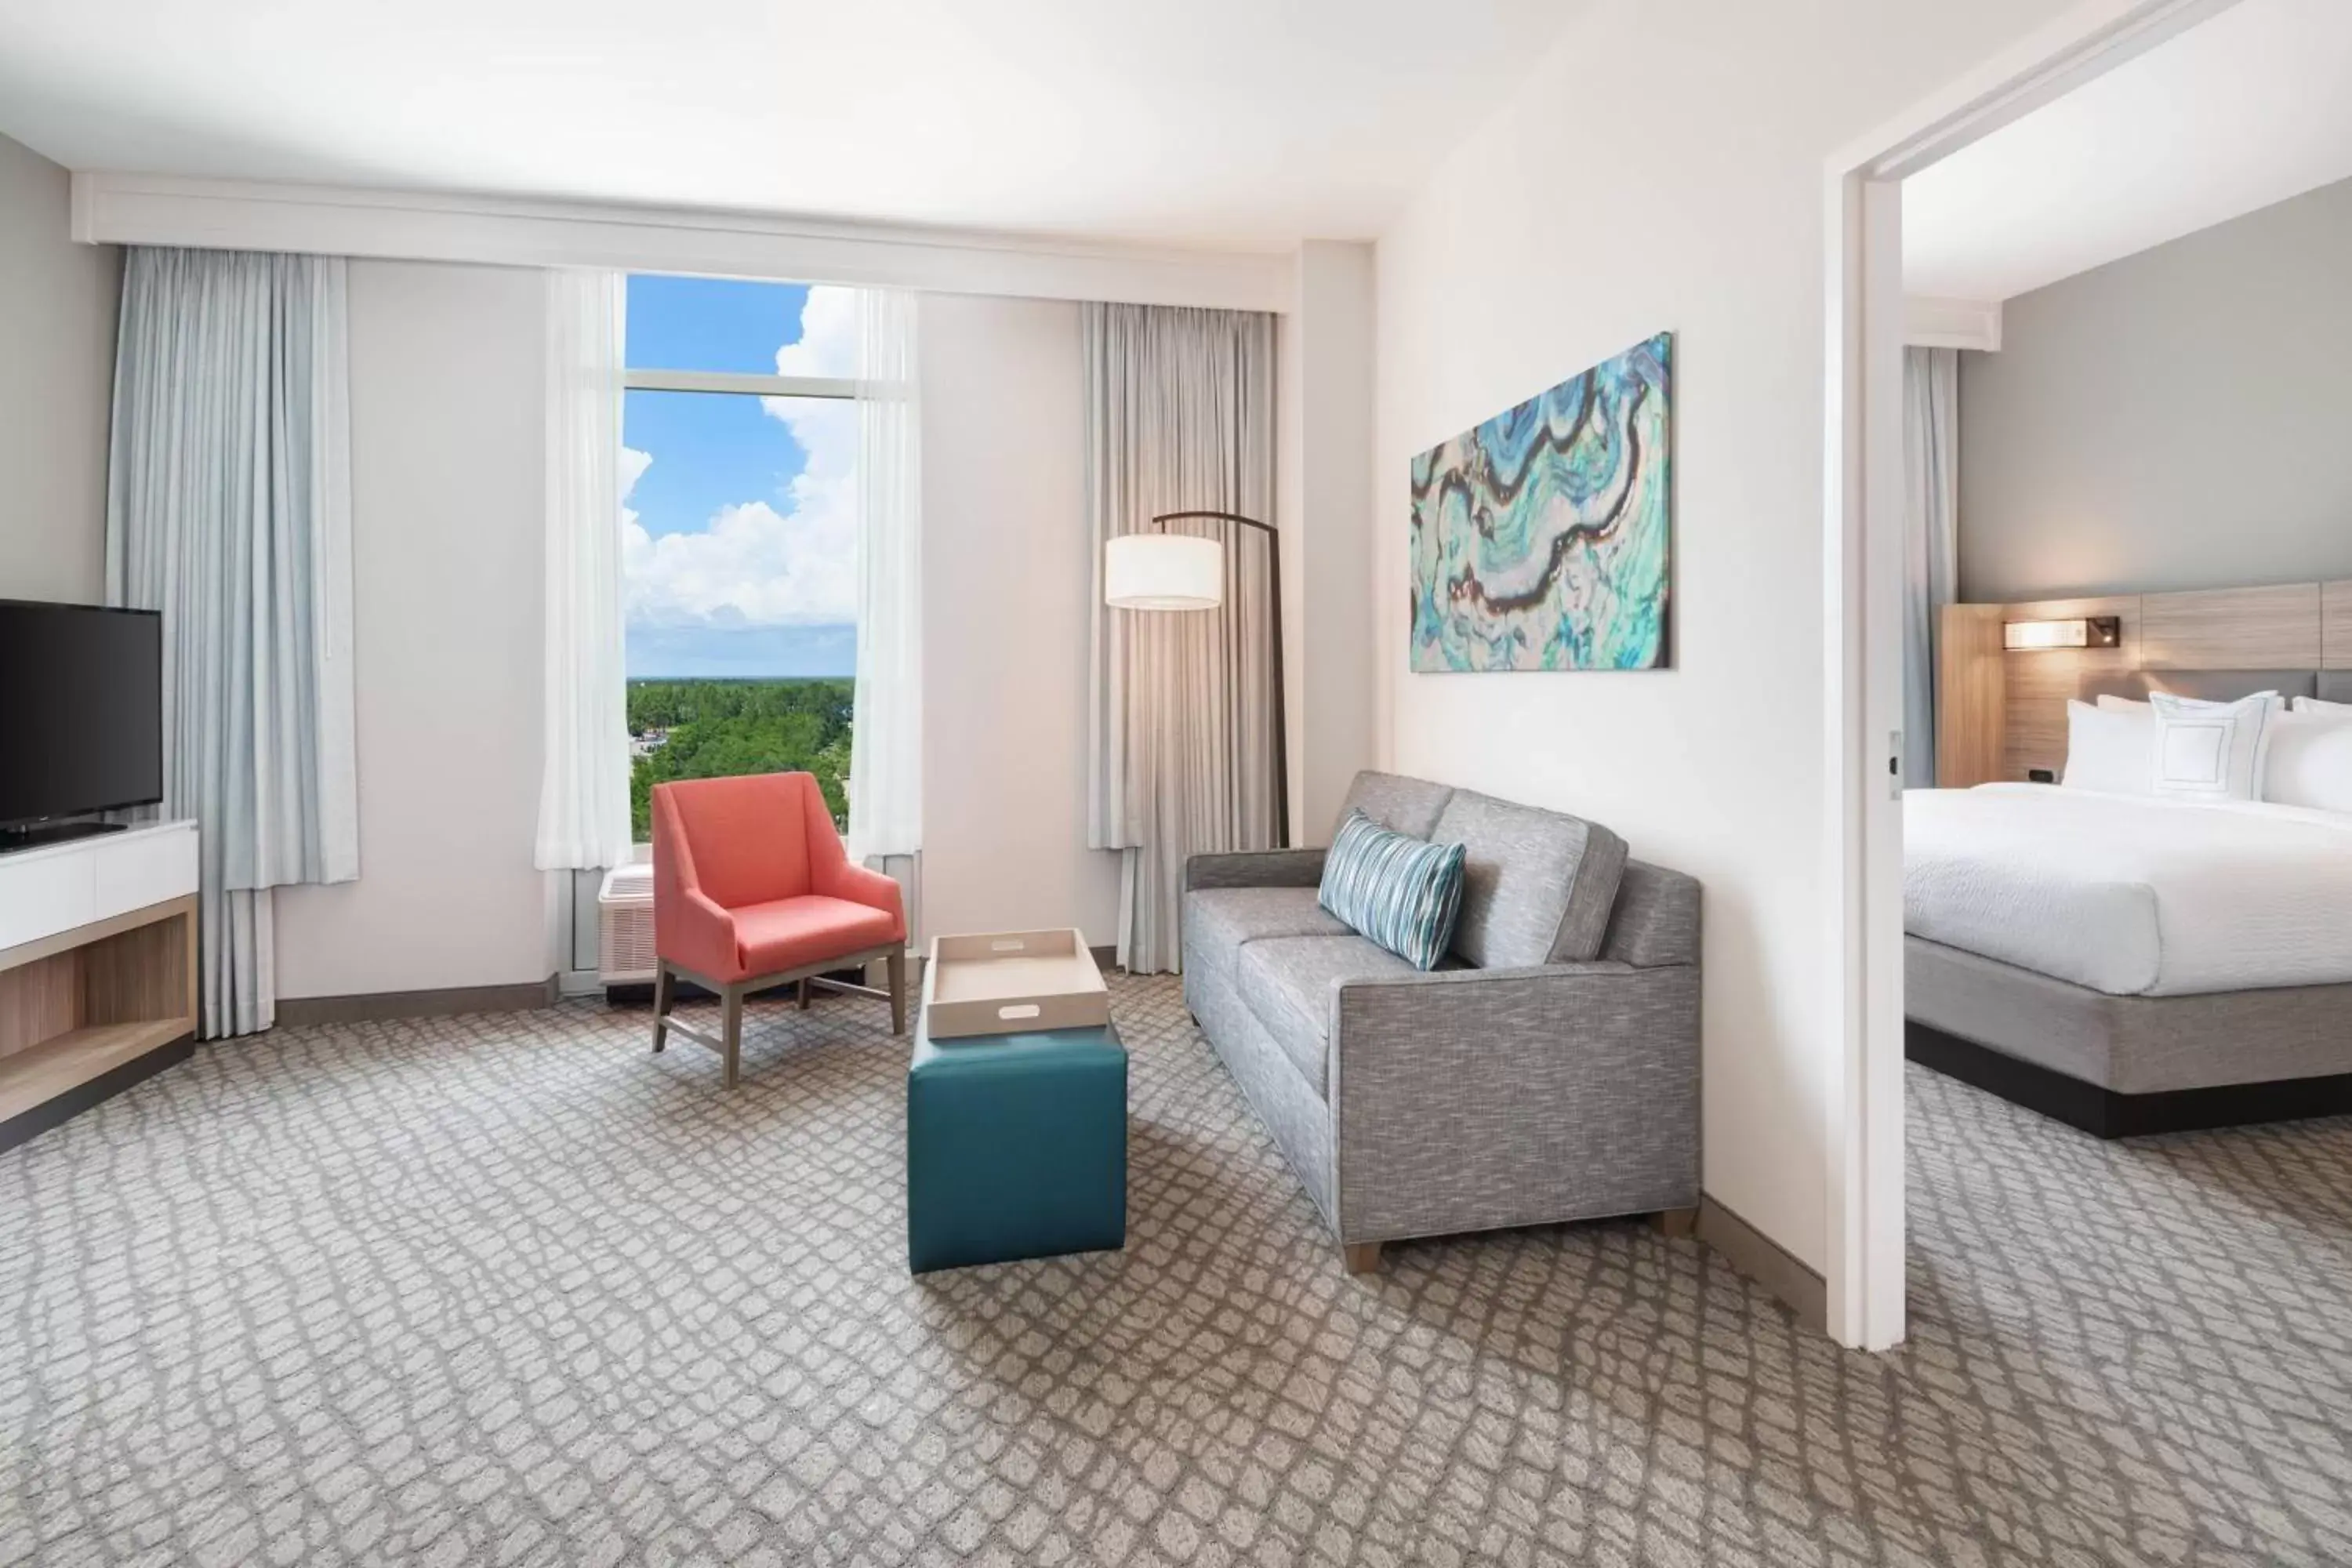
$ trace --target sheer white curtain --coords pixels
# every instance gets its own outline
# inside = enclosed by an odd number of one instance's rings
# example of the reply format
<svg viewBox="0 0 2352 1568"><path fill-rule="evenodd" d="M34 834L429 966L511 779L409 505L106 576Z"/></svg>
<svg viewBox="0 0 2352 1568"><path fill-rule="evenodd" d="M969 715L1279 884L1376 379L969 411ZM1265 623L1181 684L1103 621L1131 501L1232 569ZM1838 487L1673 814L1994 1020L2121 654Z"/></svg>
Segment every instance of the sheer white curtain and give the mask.
<svg viewBox="0 0 2352 1568"><path fill-rule="evenodd" d="M875 860L918 854L922 838L922 637L919 399L918 394L917 298L897 290L861 291L858 374L858 597L847 844L852 858Z"/></svg>
<svg viewBox="0 0 2352 1568"><path fill-rule="evenodd" d="M107 488L107 603L163 612L165 817L196 819L201 832L199 937L201 1031L210 1038L267 1028L275 1019L273 888L294 883L350 881L359 874L352 692L346 264L339 258L134 247L125 260Z"/></svg>
<svg viewBox="0 0 2352 1568"><path fill-rule="evenodd" d="M1958 351L1912 347L1904 352L1904 438L1906 467L1906 784L1911 787L1932 787L1936 779L1936 689L1942 610L1957 597L1957 538L1958 411Z"/></svg>
<svg viewBox="0 0 2352 1568"><path fill-rule="evenodd" d="M1155 514L1213 509L1271 521L1274 476L1274 318L1249 312L1087 303L1081 314L1087 416L1087 494L1095 570L1090 708L1088 844L1123 851L1118 961L1139 973L1181 969L1181 879L1192 853L1272 847L1276 818L1267 535L1210 520L1168 525L1220 538L1225 545L1225 602L1213 612L1151 613L1108 608L1102 599L1103 545L1111 536L1145 530Z"/></svg>
<svg viewBox="0 0 2352 1568"><path fill-rule="evenodd" d="M564 269L546 273L543 755L534 864L542 869L593 868L628 863L632 848L621 569L622 520L619 474L625 319L625 278L614 271Z"/></svg>

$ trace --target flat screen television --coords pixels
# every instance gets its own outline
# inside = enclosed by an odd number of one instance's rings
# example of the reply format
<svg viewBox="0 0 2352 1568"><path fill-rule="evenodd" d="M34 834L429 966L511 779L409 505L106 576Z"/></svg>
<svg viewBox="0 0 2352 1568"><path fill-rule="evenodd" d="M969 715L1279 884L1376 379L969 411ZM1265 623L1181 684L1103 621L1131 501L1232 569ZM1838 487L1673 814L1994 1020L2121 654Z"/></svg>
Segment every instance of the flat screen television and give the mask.
<svg viewBox="0 0 2352 1568"><path fill-rule="evenodd" d="M0 847L71 834L41 831L27 825L159 802L163 795L161 616L155 612L0 600Z"/></svg>

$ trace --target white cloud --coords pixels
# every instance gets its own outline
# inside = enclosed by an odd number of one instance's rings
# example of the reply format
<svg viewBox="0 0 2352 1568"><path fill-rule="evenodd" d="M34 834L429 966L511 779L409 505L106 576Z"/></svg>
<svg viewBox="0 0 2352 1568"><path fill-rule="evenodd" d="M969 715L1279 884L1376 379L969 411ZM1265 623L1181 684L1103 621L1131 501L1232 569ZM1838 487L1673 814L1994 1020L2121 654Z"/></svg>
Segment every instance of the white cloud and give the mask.
<svg viewBox="0 0 2352 1568"><path fill-rule="evenodd" d="M624 566L629 624L643 626L701 626L725 627L845 623L855 619L856 597L854 513L845 508L781 512L762 500L723 507L703 531L652 537L632 518L625 523Z"/></svg>
<svg viewBox="0 0 2352 1568"><path fill-rule="evenodd" d="M625 500L652 460L650 455L624 449L624 566L627 620L632 626L728 627L846 623L856 620L856 485L857 418L854 404L826 400L763 398L763 410L786 424L805 454L805 464L781 498L782 510L761 499L722 508L703 531L651 537ZM857 303L854 289L819 287L809 290L799 341L777 350L778 374L823 376L853 375L856 353Z"/></svg>
<svg viewBox="0 0 2352 1568"><path fill-rule="evenodd" d="M853 289L817 285L809 289L802 316L802 335L797 342L779 348L776 356L777 374L782 375L848 378L856 374L859 323L858 293Z"/></svg>

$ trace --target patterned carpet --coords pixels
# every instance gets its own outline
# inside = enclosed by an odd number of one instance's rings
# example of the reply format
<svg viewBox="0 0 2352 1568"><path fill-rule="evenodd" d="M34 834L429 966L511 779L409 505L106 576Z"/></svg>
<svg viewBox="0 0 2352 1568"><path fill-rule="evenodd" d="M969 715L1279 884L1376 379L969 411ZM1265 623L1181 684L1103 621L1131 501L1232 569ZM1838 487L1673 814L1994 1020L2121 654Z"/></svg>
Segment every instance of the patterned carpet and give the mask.
<svg viewBox="0 0 2352 1568"><path fill-rule="evenodd" d="M2105 1147L1930 1074L1913 1078L1913 1340L1887 1359L1837 1352L1693 1243L1619 1223L1402 1247L1377 1281L1353 1280L1164 981L1117 981L1116 1009L1134 1052L1130 1245L1125 1253L908 1279L903 1266L901 1051L860 1002L757 1010L740 1091L719 1093L715 1059L691 1047L646 1055L645 1015L576 1005L536 1014L289 1030L218 1048L0 1160L0 1563L2116 1563L2347 1562L2352 1547L2352 1121Z"/></svg>

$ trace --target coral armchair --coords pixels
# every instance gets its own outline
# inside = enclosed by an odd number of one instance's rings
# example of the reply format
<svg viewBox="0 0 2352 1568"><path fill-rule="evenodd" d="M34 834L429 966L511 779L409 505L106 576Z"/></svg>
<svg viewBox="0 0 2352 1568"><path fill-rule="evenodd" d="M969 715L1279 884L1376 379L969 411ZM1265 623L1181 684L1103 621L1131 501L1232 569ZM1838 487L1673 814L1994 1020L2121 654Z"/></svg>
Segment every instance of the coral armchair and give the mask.
<svg viewBox="0 0 2352 1568"><path fill-rule="evenodd" d="M728 1088L738 1079L742 1003L745 994L797 980L801 1007L808 1007L812 984L890 1001L893 1033L904 1033L907 928L898 885L892 879L850 863L814 775L793 773L672 782L652 790L654 909L657 961L653 1050L660 1052L672 1030L719 1052ZM680 976L712 991L722 1000L722 1036L716 1039L671 1018L676 983ZM887 959L888 991L821 978L825 972L878 958Z"/></svg>

